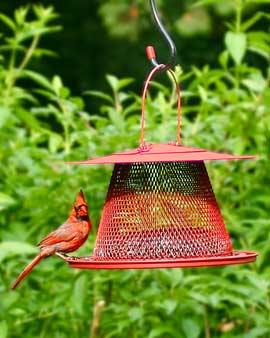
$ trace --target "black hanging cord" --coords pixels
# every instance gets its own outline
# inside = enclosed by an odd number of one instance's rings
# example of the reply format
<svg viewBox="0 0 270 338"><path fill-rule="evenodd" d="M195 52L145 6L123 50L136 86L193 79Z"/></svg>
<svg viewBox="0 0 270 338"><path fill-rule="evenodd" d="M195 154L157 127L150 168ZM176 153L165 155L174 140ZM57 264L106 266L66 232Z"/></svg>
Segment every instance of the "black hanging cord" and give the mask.
<svg viewBox="0 0 270 338"><path fill-rule="evenodd" d="M176 61L177 53L176 47L174 42L168 33L162 22L156 5L156 1L154 0L149 0L150 4L150 6L153 18L156 26L161 33L168 44L170 49L170 57L168 61L164 66L163 70L166 70L171 68L175 65ZM147 54L149 59L152 63L155 66L160 65L159 64L156 58L154 47L148 45L147 50Z"/></svg>

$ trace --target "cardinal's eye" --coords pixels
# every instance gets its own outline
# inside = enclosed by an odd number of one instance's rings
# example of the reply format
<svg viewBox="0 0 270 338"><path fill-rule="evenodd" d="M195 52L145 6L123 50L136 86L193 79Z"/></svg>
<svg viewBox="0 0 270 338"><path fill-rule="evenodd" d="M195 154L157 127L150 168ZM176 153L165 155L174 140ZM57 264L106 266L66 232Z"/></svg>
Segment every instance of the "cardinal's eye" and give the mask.
<svg viewBox="0 0 270 338"><path fill-rule="evenodd" d="M80 210L84 208L87 208L87 206L83 204L84 205L81 205L78 207Z"/></svg>

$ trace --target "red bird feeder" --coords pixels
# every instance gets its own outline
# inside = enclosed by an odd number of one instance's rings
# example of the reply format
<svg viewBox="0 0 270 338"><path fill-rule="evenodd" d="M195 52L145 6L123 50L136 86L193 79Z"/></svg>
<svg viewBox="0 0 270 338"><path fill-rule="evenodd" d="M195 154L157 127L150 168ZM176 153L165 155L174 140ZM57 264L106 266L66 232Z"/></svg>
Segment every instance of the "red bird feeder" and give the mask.
<svg viewBox="0 0 270 338"><path fill-rule="evenodd" d="M100 223L93 256L81 258L67 258L70 265L75 268L96 269L156 268L161 267L189 267L219 265L245 263L254 261L258 255L254 252L240 251L234 251L219 208L204 164L204 160L222 160L245 159L250 157L246 156L239 157L211 152L201 149L197 149L174 145L152 144L146 149L114 154L102 158L79 162L81 164L102 164L111 163L115 164L109 188Z"/></svg>
<svg viewBox="0 0 270 338"><path fill-rule="evenodd" d="M77 164L95 165L114 164L114 168L99 226L96 242L92 256L79 258L75 257L65 258L71 267L86 269L113 269L186 267L213 266L254 262L258 253L249 251L234 251L208 176L204 161L213 160L225 160L250 159L254 156L234 156L181 145L181 104L180 89L173 72L170 70L172 63L166 65L157 63L154 49L147 47L148 56L154 66L145 83L143 94L141 136L139 148L84 161L72 163ZM145 103L148 87L153 76L159 71L168 69L175 81L178 97L178 116L177 141L166 144L148 144L144 142L145 112ZM150 0L157 24L161 27L154 1ZM175 57L175 47L170 37L165 36L171 47L172 56Z"/></svg>
<svg viewBox="0 0 270 338"><path fill-rule="evenodd" d="M205 167L204 161L211 160L223 160L250 159L254 156L235 156L213 152L202 149L186 147L177 143L161 144L144 144L144 112L146 92L151 78L157 70L157 66L146 82L143 99L141 146L137 149L109 155L104 157L78 162L72 164L114 164L114 168L100 223L94 250L92 257L74 258L66 258L73 268L96 269L119 269L142 268L179 267L191 267L234 264L251 262L255 260L257 255L255 252L240 251L233 251L231 240L226 228ZM179 113L178 126L180 126L180 94L178 100Z"/></svg>

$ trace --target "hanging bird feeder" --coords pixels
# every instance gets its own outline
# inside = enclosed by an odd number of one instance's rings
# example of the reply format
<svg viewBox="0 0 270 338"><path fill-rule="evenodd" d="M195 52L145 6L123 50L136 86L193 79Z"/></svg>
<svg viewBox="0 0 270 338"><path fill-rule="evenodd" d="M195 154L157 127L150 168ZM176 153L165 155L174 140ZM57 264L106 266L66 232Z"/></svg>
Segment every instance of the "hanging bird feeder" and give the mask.
<svg viewBox="0 0 270 338"><path fill-rule="evenodd" d="M184 267L216 266L221 265L247 263L255 261L258 253L249 251L235 251L225 225L208 176L204 162L211 160L231 160L250 159L254 156L236 156L214 152L202 149L183 146L181 142L181 99L179 86L172 70L176 56L176 48L161 22L158 13L154 0L150 0L151 9L157 26L169 44L171 51L171 58L167 64L158 64L153 46L147 48L147 54L154 67L150 73L145 83L142 101L142 112L140 146L136 149L120 152L97 158L71 163L81 165L98 165L113 164L114 168L102 214L93 254L89 257L67 257L66 261L74 268L89 269L171 268ZM153 143L146 143L144 139L145 119L145 103L149 85L156 72L168 70L174 78L178 96L178 117L176 141L167 144Z"/></svg>

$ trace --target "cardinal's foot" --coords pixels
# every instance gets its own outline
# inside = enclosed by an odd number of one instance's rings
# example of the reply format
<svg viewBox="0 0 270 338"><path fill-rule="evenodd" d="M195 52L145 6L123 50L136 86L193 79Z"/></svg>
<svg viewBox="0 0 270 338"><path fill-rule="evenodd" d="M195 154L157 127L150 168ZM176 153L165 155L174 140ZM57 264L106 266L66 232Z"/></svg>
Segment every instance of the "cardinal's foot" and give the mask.
<svg viewBox="0 0 270 338"><path fill-rule="evenodd" d="M61 258L61 259L66 260L66 258L70 257L69 256L65 254L57 252L54 254L56 255Z"/></svg>

